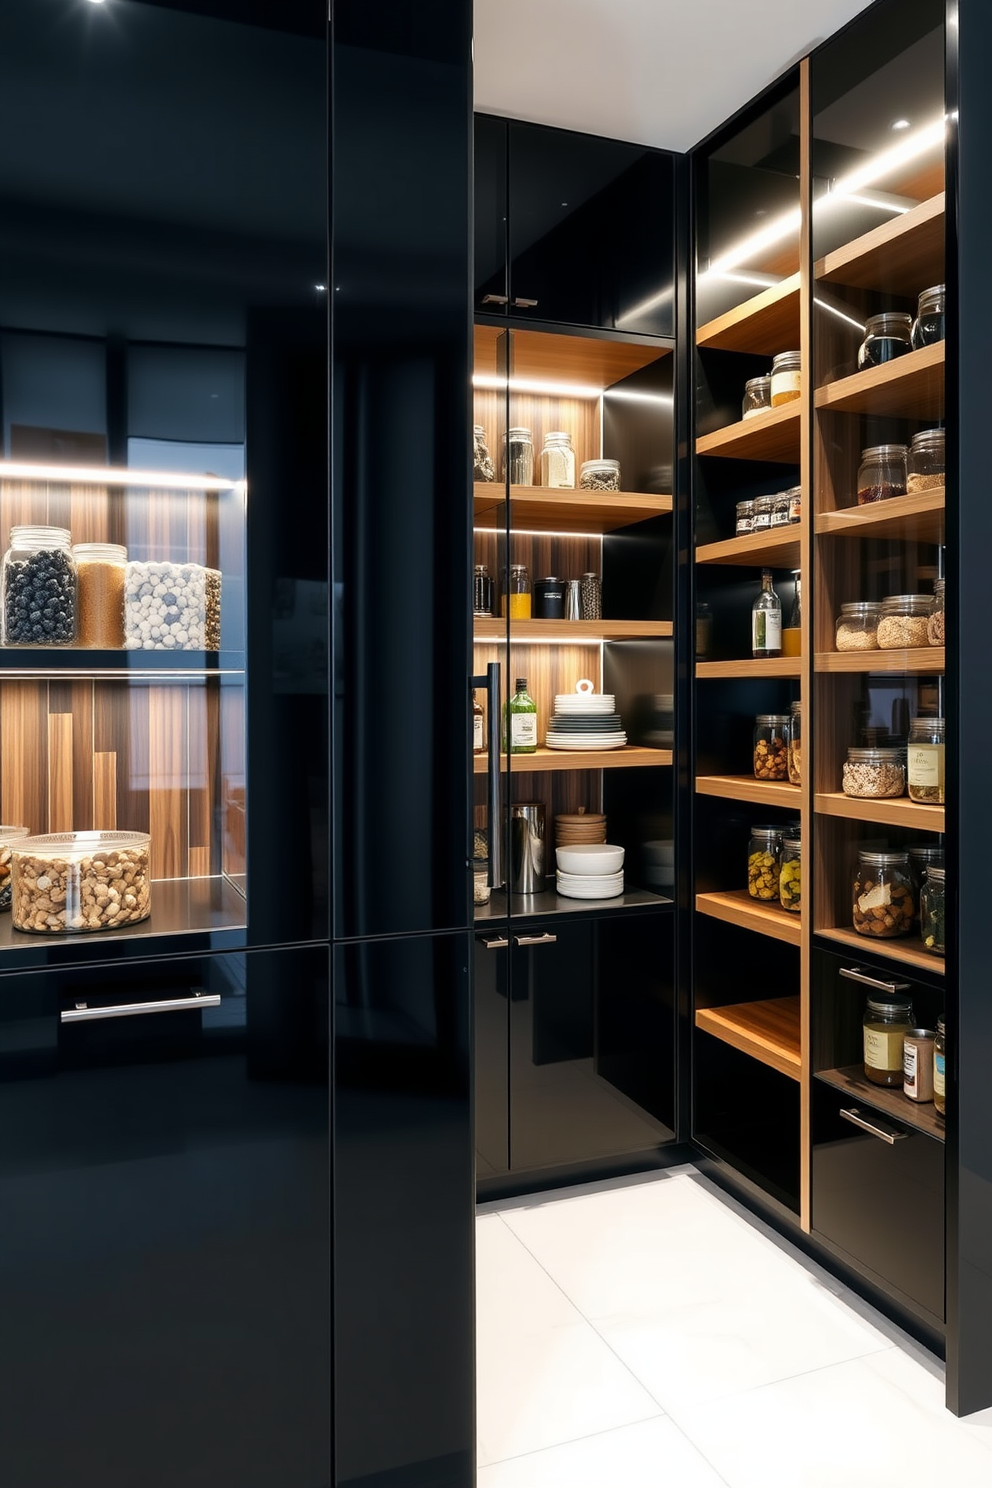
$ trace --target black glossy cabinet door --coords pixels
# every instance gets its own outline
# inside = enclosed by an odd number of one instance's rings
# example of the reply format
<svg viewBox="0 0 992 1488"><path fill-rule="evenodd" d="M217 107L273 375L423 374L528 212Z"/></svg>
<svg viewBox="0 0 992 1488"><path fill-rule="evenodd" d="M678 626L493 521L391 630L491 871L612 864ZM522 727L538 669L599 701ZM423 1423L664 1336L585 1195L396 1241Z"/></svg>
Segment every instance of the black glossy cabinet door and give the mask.
<svg viewBox="0 0 992 1488"><path fill-rule="evenodd" d="M328 958L326 949L309 948L3 978L0 1007L0 1457L5 1488L41 1488L70 1481L80 1488L219 1488L330 1488L330 1167L328 1093Z"/></svg>
<svg viewBox="0 0 992 1488"><path fill-rule="evenodd" d="M506 176L508 124L505 120L477 113L474 117L474 309L489 314L505 314L508 303L507 180Z"/></svg>
<svg viewBox="0 0 992 1488"><path fill-rule="evenodd" d="M509 1076L508 1053L509 1019L509 967L507 930L490 930L476 935L474 958L474 1036L476 1177L480 1179L506 1174L509 1164Z"/></svg>

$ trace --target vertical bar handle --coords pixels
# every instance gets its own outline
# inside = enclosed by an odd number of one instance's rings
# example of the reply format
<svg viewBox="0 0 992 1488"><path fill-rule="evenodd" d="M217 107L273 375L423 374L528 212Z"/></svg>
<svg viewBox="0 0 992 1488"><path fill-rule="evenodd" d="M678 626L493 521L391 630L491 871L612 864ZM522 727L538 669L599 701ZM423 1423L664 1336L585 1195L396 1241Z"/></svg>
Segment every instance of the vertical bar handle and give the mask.
<svg viewBox="0 0 992 1488"><path fill-rule="evenodd" d="M499 662L489 662L485 676L472 676L471 683L472 688L485 686L487 693L487 722L488 742L487 777L487 807L489 827L489 861L488 884L490 888L500 888L503 883L501 826L500 746L501 666Z"/></svg>

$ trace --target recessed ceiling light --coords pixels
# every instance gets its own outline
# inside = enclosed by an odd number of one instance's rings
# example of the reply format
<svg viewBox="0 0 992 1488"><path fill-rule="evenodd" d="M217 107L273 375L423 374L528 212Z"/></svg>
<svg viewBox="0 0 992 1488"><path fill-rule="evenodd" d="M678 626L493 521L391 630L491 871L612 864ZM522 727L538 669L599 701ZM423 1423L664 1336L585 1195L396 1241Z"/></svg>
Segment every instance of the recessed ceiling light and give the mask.
<svg viewBox="0 0 992 1488"><path fill-rule="evenodd" d="M900 118L892 121L891 128L896 131L899 131L907 129L911 127L911 121L905 118Z"/></svg>
<svg viewBox="0 0 992 1488"><path fill-rule="evenodd" d="M322 292L326 291L326 284L322 283L317 283L314 287L317 292Z"/></svg>

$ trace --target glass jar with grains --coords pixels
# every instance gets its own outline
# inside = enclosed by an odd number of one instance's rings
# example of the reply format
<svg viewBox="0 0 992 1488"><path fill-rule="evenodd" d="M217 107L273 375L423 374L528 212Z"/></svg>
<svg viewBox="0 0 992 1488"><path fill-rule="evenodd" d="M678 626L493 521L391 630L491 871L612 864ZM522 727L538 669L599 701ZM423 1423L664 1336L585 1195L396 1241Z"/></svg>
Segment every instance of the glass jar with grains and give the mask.
<svg viewBox="0 0 992 1488"><path fill-rule="evenodd" d="M898 797L904 795L906 778L905 754L902 749L889 747L852 747L847 750L847 757L842 770L842 790L847 796L865 799L884 799Z"/></svg>
<svg viewBox="0 0 992 1488"><path fill-rule="evenodd" d="M751 898L764 902L774 902L779 900L780 890L780 865L782 829L776 826L752 826L748 852L748 892Z"/></svg>
<svg viewBox="0 0 992 1488"><path fill-rule="evenodd" d="M797 350L779 353L773 359L770 377L771 407L776 408L801 397L801 353Z"/></svg>
<svg viewBox="0 0 992 1488"><path fill-rule="evenodd" d="M920 717L912 719L907 754L907 771L908 793L912 800L930 804L944 804L945 758L945 719L938 717Z"/></svg>
<svg viewBox="0 0 992 1488"><path fill-rule="evenodd" d="M474 426L473 481L490 483L496 480L494 465L488 447L485 426Z"/></svg>
<svg viewBox="0 0 992 1488"><path fill-rule="evenodd" d="M945 646L945 580L939 579L934 581L934 594L927 624L928 643L933 646Z"/></svg>
<svg viewBox="0 0 992 1488"><path fill-rule="evenodd" d="M928 951L941 956L945 954L945 871L943 867L930 866L927 870L927 877L922 889L920 901L920 932L923 945Z"/></svg>
<svg viewBox="0 0 992 1488"><path fill-rule="evenodd" d="M553 431L545 434L541 458L541 483L543 487L554 489L566 489L575 487L575 454L572 446L570 433L564 431Z"/></svg>
<svg viewBox="0 0 992 1488"><path fill-rule="evenodd" d="M767 781L785 781L788 777L789 716L778 714L756 715L753 748L753 763L755 779Z"/></svg>
<svg viewBox="0 0 992 1488"><path fill-rule="evenodd" d="M899 444L885 444L863 449L857 479L857 505L863 505L907 494L907 446Z"/></svg>
<svg viewBox="0 0 992 1488"><path fill-rule="evenodd" d="M890 1088L900 1088L903 1083L903 1038L916 1024L911 1000L897 995L889 998L878 996L869 997L863 1019L864 1073L867 1080L874 1084Z"/></svg>
<svg viewBox="0 0 992 1488"><path fill-rule="evenodd" d="M790 717L788 747L788 778L790 783L797 786L801 784L802 772L802 744L801 740L802 724L802 701L794 701L790 706Z"/></svg>
<svg viewBox="0 0 992 1488"><path fill-rule="evenodd" d="M842 605L835 627L835 643L837 651L861 651L878 648L878 626L880 615L880 605L874 602L850 602Z"/></svg>
<svg viewBox="0 0 992 1488"><path fill-rule="evenodd" d="M124 645L124 615L127 555L126 547L114 543L76 543L72 550L77 570L78 645L88 648L122 649Z"/></svg>
<svg viewBox="0 0 992 1488"><path fill-rule="evenodd" d="M868 317L865 327L865 338L858 352L858 368L863 369L880 366L912 351L912 316L907 312L885 312Z"/></svg>
<svg viewBox="0 0 992 1488"><path fill-rule="evenodd" d="M881 852L861 850L853 882L852 918L855 931L864 936L879 939L893 938L908 934L912 928L914 905L906 851Z"/></svg>
<svg viewBox="0 0 992 1488"><path fill-rule="evenodd" d="M780 860L779 893L781 907L787 911L795 913L801 912L802 899L801 838L797 835L784 835L782 839Z"/></svg>
<svg viewBox="0 0 992 1488"><path fill-rule="evenodd" d="M771 378L769 374L746 380L742 409L742 418L746 419L756 414L767 410L771 405Z"/></svg>
<svg viewBox="0 0 992 1488"><path fill-rule="evenodd" d="M928 646L928 620L933 598L928 595L911 594L890 596L882 600L877 636L879 649L898 649Z"/></svg>
<svg viewBox="0 0 992 1488"><path fill-rule="evenodd" d="M907 458L907 493L912 494L935 489L943 489L945 482L945 431L942 427L920 431L913 436Z"/></svg>
<svg viewBox="0 0 992 1488"><path fill-rule="evenodd" d="M580 467L579 482L580 488L586 490L620 491L620 461L605 458L585 461Z"/></svg>

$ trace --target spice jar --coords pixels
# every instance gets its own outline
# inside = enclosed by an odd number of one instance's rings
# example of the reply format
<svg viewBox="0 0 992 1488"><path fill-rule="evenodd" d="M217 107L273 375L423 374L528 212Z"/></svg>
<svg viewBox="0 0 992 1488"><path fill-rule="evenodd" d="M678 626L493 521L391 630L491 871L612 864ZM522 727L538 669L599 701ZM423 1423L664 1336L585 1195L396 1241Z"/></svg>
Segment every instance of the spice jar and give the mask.
<svg viewBox="0 0 992 1488"><path fill-rule="evenodd" d="M474 426L473 477L474 482L494 482L496 478L494 464L487 443L486 432L484 426Z"/></svg>
<svg viewBox="0 0 992 1488"><path fill-rule="evenodd" d="M541 485L547 488L562 489L575 487L575 455L572 447L570 433L563 431L554 431L546 434L541 455Z"/></svg>
<svg viewBox="0 0 992 1488"><path fill-rule="evenodd" d="M779 888L780 903L783 909L790 912L801 913L802 889L801 858L801 840L800 836L783 835L781 845Z"/></svg>
<svg viewBox="0 0 992 1488"><path fill-rule="evenodd" d="M742 535L750 533L753 529L754 511L754 502L750 500L744 500L736 504L736 535Z"/></svg>
<svg viewBox="0 0 992 1488"><path fill-rule="evenodd" d="M782 830L776 826L752 826L748 852L748 892L751 898L765 902L773 902L779 900L779 880Z"/></svg>
<svg viewBox="0 0 992 1488"><path fill-rule="evenodd" d="M772 504L771 509L770 524L772 528L782 527L790 524L790 492L786 491L774 494L770 499Z"/></svg>
<svg viewBox="0 0 992 1488"><path fill-rule="evenodd" d="M914 1027L915 1019L911 1001L907 998L895 996L890 998L869 997L863 1019L864 1074L866 1079L873 1084L890 1088L900 1088L903 1082L903 1043L905 1035Z"/></svg>
<svg viewBox="0 0 992 1488"><path fill-rule="evenodd" d="M945 868L932 865L926 869L927 876L920 895L920 934L924 947L934 954L944 956L945 949Z"/></svg>
<svg viewBox="0 0 992 1488"><path fill-rule="evenodd" d="M795 524L801 522L802 510L802 486L796 486L787 492L789 499L789 520L790 524Z"/></svg>
<svg viewBox="0 0 992 1488"><path fill-rule="evenodd" d="M11 880L12 846L30 835L28 827L16 825L0 825L0 912L11 910Z"/></svg>
<svg viewBox="0 0 992 1488"><path fill-rule="evenodd" d="M586 572L581 576L580 589L581 619L586 620L597 620L602 618L602 606L601 583L598 573L593 572Z"/></svg>
<svg viewBox="0 0 992 1488"><path fill-rule="evenodd" d="M526 564L513 564L510 568L508 591L501 596L501 613L505 618L508 609L510 619L530 619L532 612L532 601L530 577Z"/></svg>
<svg viewBox="0 0 992 1488"><path fill-rule="evenodd" d="M907 312L885 312L868 317L865 327L865 336L858 353L858 368L864 369L883 365L912 350L912 316Z"/></svg>
<svg viewBox="0 0 992 1488"><path fill-rule="evenodd" d="M922 291L918 298L917 319L913 322L911 336L913 349L917 349L942 341L944 337L944 324L946 297L944 285L936 285Z"/></svg>
<svg viewBox="0 0 992 1488"><path fill-rule="evenodd" d="M802 745L801 743L802 705L801 701L794 701L790 706L790 714L788 748L788 778L790 783L797 786L801 784Z"/></svg>
<svg viewBox="0 0 992 1488"><path fill-rule="evenodd" d="M907 494L907 446L899 444L886 444L867 448L862 451L857 480L857 504L862 505Z"/></svg>
<svg viewBox="0 0 992 1488"><path fill-rule="evenodd" d="M494 591L493 580L486 564L476 564L474 568L473 589L473 614L481 616L491 616L493 612L493 603Z"/></svg>
<svg viewBox="0 0 992 1488"><path fill-rule="evenodd" d="M489 866L487 860L473 860L473 901L475 905L482 905L489 902L491 895L491 887L489 883Z"/></svg>
<svg viewBox="0 0 992 1488"><path fill-rule="evenodd" d="M754 499L753 506L753 515L752 532L770 530L774 501L774 497L769 494Z"/></svg>
<svg viewBox="0 0 992 1488"><path fill-rule="evenodd" d="M127 554L125 546L109 543L80 543L72 547L77 573L78 645L89 648L120 649L124 647L124 602Z"/></svg>
<svg viewBox="0 0 992 1488"><path fill-rule="evenodd" d="M71 645L76 636L77 578L68 529L50 526L18 525L10 528L10 545L4 556L2 570L3 644L8 646Z"/></svg>
<svg viewBox="0 0 992 1488"><path fill-rule="evenodd" d="M503 472L504 481L508 478L511 485L533 485L534 453L531 429L522 427L514 427L507 430L504 453Z"/></svg>
<svg viewBox="0 0 992 1488"><path fill-rule="evenodd" d="M912 438L907 457L907 492L911 494L933 489L942 489L945 484L945 431L942 427L919 431Z"/></svg>
<svg viewBox="0 0 992 1488"><path fill-rule="evenodd" d="M758 413L766 411L771 405L771 376L767 374L746 380L742 409L742 418L746 419Z"/></svg>
<svg viewBox="0 0 992 1488"><path fill-rule="evenodd" d="M842 791L849 797L869 799L884 799L898 797L904 795L906 780L905 753L902 749L889 747L876 747L864 748L851 746L847 752L847 758L842 767Z"/></svg>
<svg viewBox="0 0 992 1488"><path fill-rule="evenodd" d="M713 618L710 605L700 601L696 607L695 638L695 660L705 660L709 653L711 643Z"/></svg>
<svg viewBox="0 0 992 1488"><path fill-rule="evenodd" d="M880 615L880 605L873 602L853 602L842 605L835 627L835 644L838 651L861 651L878 648L877 632Z"/></svg>
<svg viewBox="0 0 992 1488"><path fill-rule="evenodd" d="M221 610L222 576L221 571L210 568L204 568L205 595L204 649L208 651L219 651L221 644Z"/></svg>
<svg viewBox="0 0 992 1488"><path fill-rule="evenodd" d="M922 1103L933 1100L933 1055L935 1035L933 1030L913 1027L903 1037L903 1093L907 1098Z"/></svg>
<svg viewBox="0 0 992 1488"><path fill-rule="evenodd" d="M878 939L893 938L908 934L912 926L914 906L906 851L880 852L861 850L853 886L853 927L860 934Z"/></svg>
<svg viewBox="0 0 992 1488"><path fill-rule="evenodd" d="M934 594L927 623L927 633L928 643L933 646L943 646L945 642L945 580L939 579L934 581Z"/></svg>
<svg viewBox="0 0 992 1488"><path fill-rule="evenodd" d="M878 646L882 649L898 649L928 646L928 620L933 596L913 594L889 596L882 600L877 634Z"/></svg>
<svg viewBox="0 0 992 1488"><path fill-rule="evenodd" d="M779 353L773 359L770 377L770 401L772 409L801 398L801 353L797 350Z"/></svg>
<svg viewBox="0 0 992 1488"><path fill-rule="evenodd" d="M944 848L929 843L911 844L907 849L914 902L918 910L913 920L918 923L920 898L928 867L932 866L943 867L945 862Z"/></svg>
<svg viewBox="0 0 992 1488"><path fill-rule="evenodd" d="M932 804L944 804L945 750L945 722L944 718L925 717L912 719L907 756L907 772L908 794L912 800Z"/></svg>
<svg viewBox="0 0 992 1488"><path fill-rule="evenodd" d="M620 462L613 459L595 459L583 462L580 468L579 485L581 489L592 490L620 491Z"/></svg>
<svg viewBox="0 0 992 1488"><path fill-rule="evenodd" d="M753 762L755 778L768 781L785 781L788 777L789 716L780 714L756 715L754 731Z"/></svg>
<svg viewBox="0 0 992 1488"><path fill-rule="evenodd" d="M941 1116L946 1116L946 1034L944 1017L937 1019L937 1028L934 1043L933 1062L933 1099L935 1112Z"/></svg>

